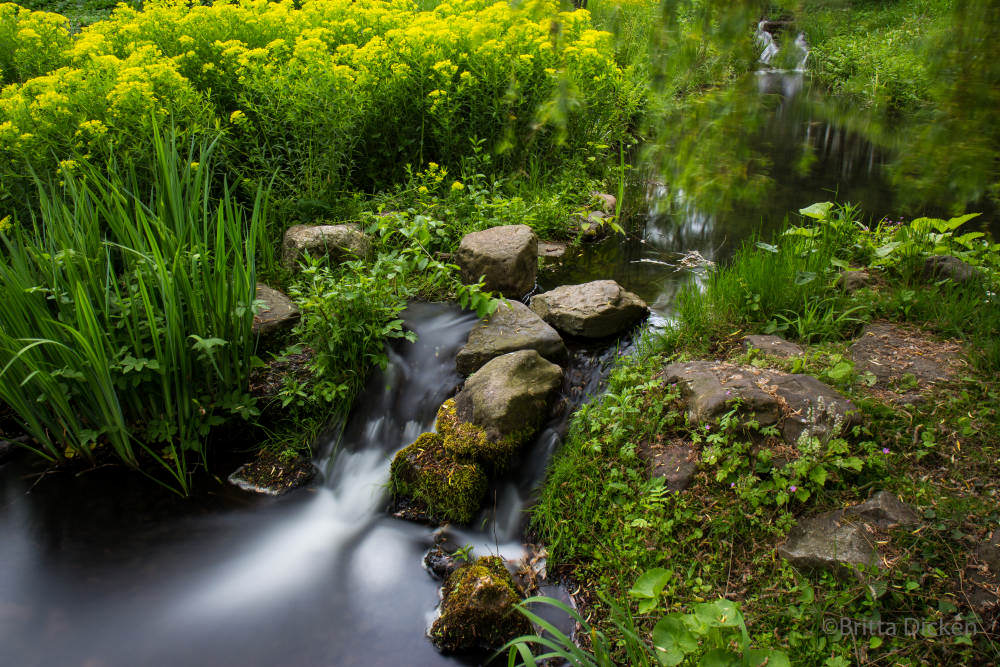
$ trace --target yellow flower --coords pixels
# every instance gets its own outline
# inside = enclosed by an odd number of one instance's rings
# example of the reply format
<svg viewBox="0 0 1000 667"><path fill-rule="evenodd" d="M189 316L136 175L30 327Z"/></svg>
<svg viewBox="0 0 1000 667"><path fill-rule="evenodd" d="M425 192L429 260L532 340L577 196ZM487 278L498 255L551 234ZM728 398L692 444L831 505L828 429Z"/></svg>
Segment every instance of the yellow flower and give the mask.
<svg viewBox="0 0 1000 667"><path fill-rule="evenodd" d="M11 228L11 219L9 215L8 215L0 219L0 232L5 232Z"/></svg>
<svg viewBox="0 0 1000 667"><path fill-rule="evenodd" d="M451 190L454 191L459 191L463 190L465 186L459 181L454 181L451 186Z"/></svg>

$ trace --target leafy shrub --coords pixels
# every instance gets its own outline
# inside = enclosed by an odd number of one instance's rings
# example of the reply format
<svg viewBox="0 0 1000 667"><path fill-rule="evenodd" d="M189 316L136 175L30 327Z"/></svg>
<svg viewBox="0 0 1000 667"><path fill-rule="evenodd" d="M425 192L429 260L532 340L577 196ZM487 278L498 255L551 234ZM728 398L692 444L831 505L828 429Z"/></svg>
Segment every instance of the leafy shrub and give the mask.
<svg viewBox="0 0 1000 667"><path fill-rule="evenodd" d="M171 114L179 128L194 135L216 125L226 132L219 156L236 181L249 184L251 191L277 174L274 193L283 198L310 198L338 192L346 183L380 189L402 178L404 165L434 161L457 169L474 136L504 154L496 168L509 170L520 167L528 153L551 162L572 157L574 149L621 134L636 109L639 95L616 63L610 34L593 29L587 11L561 12L555 0L537 0L517 6L478 0L447 1L426 12L407 0L306 0L298 10L292 2L244 1L195 7L172 1L149 3L141 12L121 5L109 19L85 28L62 53L69 65L5 90L0 100L0 198L16 199L15 184L24 181L24 164L48 174L77 142L87 141L95 120L107 128L106 150L142 150L132 144L136 126Z"/></svg>
<svg viewBox="0 0 1000 667"><path fill-rule="evenodd" d="M34 12L13 3L1 3L0 8L0 87L9 83L20 82L47 73L67 63L71 40L65 18L57 14L46 12Z"/></svg>

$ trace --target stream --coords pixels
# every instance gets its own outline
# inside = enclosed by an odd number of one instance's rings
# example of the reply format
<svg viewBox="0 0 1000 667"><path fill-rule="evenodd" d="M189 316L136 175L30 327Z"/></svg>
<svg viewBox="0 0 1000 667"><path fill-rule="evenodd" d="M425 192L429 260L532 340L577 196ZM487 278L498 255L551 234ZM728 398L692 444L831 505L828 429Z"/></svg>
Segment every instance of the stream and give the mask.
<svg viewBox="0 0 1000 667"><path fill-rule="evenodd" d="M322 442L315 461L324 474L314 486L276 498L252 496L220 483L193 500L178 500L139 477L104 468L76 478L61 472L41 477L22 460L0 467L0 663L23 666L131 667L137 665L465 665L462 659L439 655L424 635L437 605L439 583L424 570L421 559L434 540L434 528L394 519L385 512L389 465L395 452L432 427L436 409L461 383L453 360L476 319L448 304L413 303L404 313L405 322L419 335L418 343L393 346L387 370L373 374L349 419L338 447ZM760 72L760 90L783 96L757 143L767 151L778 186L765 203L721 213L696 209L654 182L648 189L648 209L634 238L590 244L562 269L542 276L539 288L611 277L650 303L655 327L670 317L675 293L692 275L675 267L683 252L697 251L709 261L722 262L752 233L771 234L789 212L818 201L837 199L860 202L869 214L891 214L892 194L880 175L881 158L870 145L840 128L810 119L795 99L804 75L794 72ZM472 544L477 555L496 553L515 560L524 553L522 538L526 513L574 407L599 392L611 361L628 350L627 341L574 347L558 410L506 479L491 489L489 507L473 525L450 535L459 544ZM811 143L817 160L805 175L793 168L801 143Z"/></svg>

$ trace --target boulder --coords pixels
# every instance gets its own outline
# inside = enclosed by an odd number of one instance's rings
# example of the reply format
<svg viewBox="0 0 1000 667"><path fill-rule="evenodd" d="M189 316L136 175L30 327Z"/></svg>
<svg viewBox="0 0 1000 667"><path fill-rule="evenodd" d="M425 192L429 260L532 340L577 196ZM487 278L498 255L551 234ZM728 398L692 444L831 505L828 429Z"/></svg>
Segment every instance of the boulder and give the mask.
<svg viewBox="0 0 1000 667"><path fill-rule="evenodd" d="M805 355L804 349L800 346L775 335L750 335L743 338L742 343L744 349L756 349L766 354L779 357L792 357Z"/></svg>
<svg viewBox="0 0 1000 667"><path fill-rule="evenodd" d="M480 507L487 488L487 478L479 463L458 460L447 452L444 446L444 439L439 433L424 433L395 456L391 465L390 484L395 497L409 499L423 504L431 516L447 521L467 523L473 519Z"/></svg>
<svg viewBox="0 0 1000 667"><path fill-rule="evenodd" d="M837 431L856 422L857 414L855 406L846 398L833 389L811 376L710 361L695 361L669 364L663 371L665 381L678 384L688 408L688 419L693 423L708 423L730 410L738 401L744 414L764 426L779 424L784 441L794 445L803 437L815 436L825 441Z"/></svg>
<svg viewBox="0 0 1000 667"><path fill-rule="evenodd" d="M794 566L801 568L818 568L836 570L852 566L870 567L879 565L879 558L873 535L857 520L844 519L840 510L801 520L790 532L787 541L778 548L778 554Z"/></svg>
<svg viewBox="0 0 1000 667"><path fill-rule="evenodd" d="M455 399L456 414L459 421L475 425L483 429L491 440L525 440L541 425L547 415L550 403L561 384L562 372L559 366L545 360L534 350L523 350L498 356L484 365L469 378Z"/></svg>
<svg viewBox="0 0 1000 667"><path fill-rule="evenodd" d="M988 540L981 544L977 550L977 554L980 560L986 563L995 574L1000 574L1000 529L996 529Z"/></svg>
<svg viewBox="0 0 1000 667"><path fill-rule="evenodd" d="M296 225L288 229L284 236L282 258L283 265L289 269L296 269L300 259L307 254L316 257L327 256L334 262L367 257L371 248L370 240L360 229L358 225L348 224L338 224L336 225Z"/></svg>
<svg viewBox="0 0 1000 667"><path fill-rule="evenodd" d="M868 271L861 269L856 270L846 270L841 273L837 281L837 285L843 289L848 294L868 286L873 282Z"/></svg>
<svg viewBox="0 0 1000 667"><path fill-rule="evenodd" d="M960 259L950 255L934 255L925 259L922 269L922 273L925 279L936 280L947 279L959 284L982 279L983 275L979 270Z"/></svg>
<svg viewBox="0 0 1000 667"><path fill-rule="evenodd" d="M787 541L778 548L778 554L795 566L803 568L822 568L834 570L852 566L881 566L881 557L877 547L878 541L875 529L884 530L897 525L913 525L919 523L919 518L914 510L889 492L880 491L863 503L843 509L835 510L802 520L790 531Z"/></svg>
<svg viewBox="0 0 1000 667"><path fill-rule="evenodd" d="M534 348L542 357L552 362L562 364L568 360L567 349L558 333L527 306L517 301L508 301L501 304L488 320L471 331L465 346L459 350L456 359L457 370L463 375L469 375L494 358L507 353Z"/></svg>
<svg viewBox="0 0 1000 667"><path fill-rule="evenodd" d="M879 491L866 501L858 505L844 509L844 517L857 517L883 530L898 525L914 525L919 523L920 519L916 512L908 505L899 500L894 494L886 491Z"/></svg>
<svg viewBox="0 0 1000 667"><path fill-rule="evenodd" d="M607 193L595 192L591 192L590 195L599 204L601 211L607 214L614 214L617 206L617 197Z"/></svg>
<svg viewBox="0 0 1000 667"><path fill-rule="evenodd" d="M269 339L291 329L298 321L300 317L300 312L291 299L283 293L259 282L256 287L256 294L255 299L259 304L261 309L253 315L252 333L255 337Z"/></svg>
<svg viewBox="0 0 1000 667"><path fill-rule="evenodd" d="M497 292L510 299L519 299L534 288L537 271L537 237L528 225L510 225L491 228L483 231L471 233L464 236L455 255L455 259L461 270L463 280L467 283L474 283L484 276L486 290Z"/></svg>
<svg viewBox="0 0 1000 667"><path fill-rule="evenodd" d="M431 626L429 633L434 644L444 653L454 653L480 649L491 651L499 648L511 639L532 632L531 623L516 609L521 598L501 558L494 556L480 558L473 564L462 566L450 574L442 589L441 613Z"/></svg>
<svg viewBox="0 0 1000 667"><path fill-rule="evenodd" d="M613 280L600 280L578 285L565 285L548 292L534 296L531 300L531 309L559 331L570 335L588 338L602 338L622 333L648 314L648 306L636 295L627 291Z"/></svg>

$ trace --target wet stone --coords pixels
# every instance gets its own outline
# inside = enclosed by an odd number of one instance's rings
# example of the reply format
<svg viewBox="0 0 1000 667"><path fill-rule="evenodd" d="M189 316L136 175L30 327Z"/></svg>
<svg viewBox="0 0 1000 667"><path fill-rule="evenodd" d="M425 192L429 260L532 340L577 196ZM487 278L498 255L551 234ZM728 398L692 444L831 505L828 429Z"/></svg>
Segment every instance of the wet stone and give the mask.
<svg viewBox="0 0 1000 667"><path fill-rule="evenodd" d="M756 349L766 354L779 357L789 357L802 356L805 350L800 346L776 335L750 335L743 338L742 344L744 349Z"/></svg>
<svg viewBox="0 0 1000 667"><path fill-rule="evenodd" d="M448 577L442 589L441 615L434 621L429 633L434 644L444 653L455 653L476 650L495 650L513 638L532 631L531 623L516 609L521 598L501 558L494 556L488 556L457 569Z"/></svg>
<svg viewBox="0 0 1000 667"><path fill-rule="evenodd" d="M648 314L648 307L644 301L612 280L600 280L577 285L564 285L548 292L536 295L531 300L531 309L557 330L566 334L587 338L605 338L624 332Z"/></svg>
<svg viewBox="0 0 1000 667"><path fill-rule="evenodd" d="M488 320L471 331L466 344L457 354L456 365L461 375L468 375L476 371L489 361L501 355L522 350L533 349L546 359L554 363L563 364L569 359L567 349L558 333L525 305L516 301L509 301L499 305L496 311Z"/></svg>
<svg viewBox="0 0 1000 667"><path fill-rule="evenodd" d="M301 456L285 458L263 450L255 460L242 466L229 476L228 481L242 490L265 495L278 496L307 484L314 478L315 470L310 460Z"/></svg>

